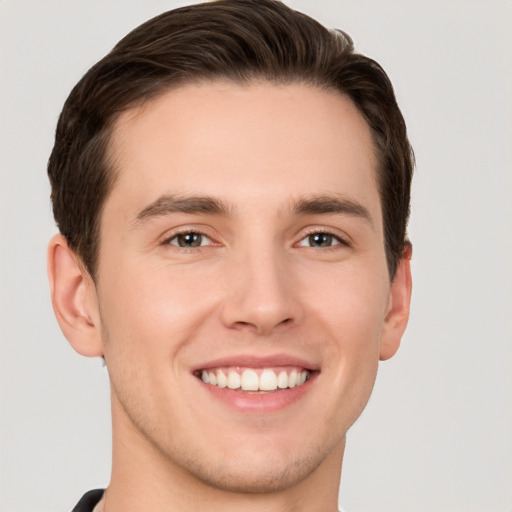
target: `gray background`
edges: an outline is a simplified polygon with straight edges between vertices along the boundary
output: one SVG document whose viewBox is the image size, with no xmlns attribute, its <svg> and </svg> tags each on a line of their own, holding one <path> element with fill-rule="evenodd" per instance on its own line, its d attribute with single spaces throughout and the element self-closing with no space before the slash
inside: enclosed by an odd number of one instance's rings
<svg viewBox="0 0 512 512">
<path fill-rule="evenodd" d="M 512 157 L 512 2 L 508 0 L 389 1 L 371 0 L 295 1 L 288 2 L 332 27 L 339 27 L 353 35 L 358 49 L 377 59 L 390 74 L 408 125 L 417 160 L 410 234 L 415 246 L 413 269 L 415 281 L 411 322 L 397 357 L 381 365 L 375 391 L 366 411 L 349 434 L 342 483 L 341 502 L 351 512 L 512 511 L 512 246 L 511 227 Z M 99 361 L 79 357 L 67 344 L 53 318 L 46 279 L 45 254 L 47 240 L 54 232 L 45 169 L 58 113 L 72 85 L 129 30 L 151 16 L 186 2 L 158 1 L 46 1 L 0 0 L 0 140 L 1 176 L 0 191 L 1 465 L 0 510 L 5 512 L 68 511 L 84 490 L 108 484 L 110 459 L 110 429 L 107 376 Z"/>
</svg>

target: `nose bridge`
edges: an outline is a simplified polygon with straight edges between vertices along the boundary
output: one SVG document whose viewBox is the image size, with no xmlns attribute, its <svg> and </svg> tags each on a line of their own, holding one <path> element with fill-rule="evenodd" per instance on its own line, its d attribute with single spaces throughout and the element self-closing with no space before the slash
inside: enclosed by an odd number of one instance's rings
<svg viewBox="0 0 512 512">
<path fill-rule="evenodd" d="M 266 334 L 280 326 L 298 321 L 299 310 L 298 303 L 293 291 L 294 286 L 290 275 L 292 271 L 287 258 L 285 250 L 279 244 L 267 239 L 258 243 L 248 244 L 237 256 L 237 260 L 234 266 L 237 270 L 233 273 L 223 310 L 224 320 L 227 326 L 239 329 L 252 330 L 261 334 Z"/>
</svg>

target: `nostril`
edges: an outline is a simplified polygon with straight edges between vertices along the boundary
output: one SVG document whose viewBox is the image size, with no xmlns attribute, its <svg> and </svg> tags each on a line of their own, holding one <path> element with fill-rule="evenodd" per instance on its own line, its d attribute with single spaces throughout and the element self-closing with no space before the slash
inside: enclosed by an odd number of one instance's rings
<svg viewBox="0 0 512 512">
<path fill-rule="evenodd" d="M 271 332 L 277 328 L 286 326 L 292 323 L 293 319 L 289 317 L 277 322 L 270 320 L 268 321 L 262 320 L 257 320 L 253 322 L 243 321 L 238 321 L 233 324 L 232 327 L 241 331 L 245 331 L 244 330 L 257 332 L 259 334 L 267 334 Z"/>
<path fill-rule="evenodd" d="M 285 318 L 279 322 L 276 323 L 275 327 L 287 326 L 293 323 L 294 322 L 294 318 L 292 317 L 289 317 Z"/>
</svg>

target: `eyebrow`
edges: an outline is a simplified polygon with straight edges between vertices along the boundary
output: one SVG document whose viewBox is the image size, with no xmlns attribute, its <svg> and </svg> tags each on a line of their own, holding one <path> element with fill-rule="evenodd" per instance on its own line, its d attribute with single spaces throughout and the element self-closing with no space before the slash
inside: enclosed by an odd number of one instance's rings
<svg viewBox="0 0 512 512">
<path fill-rule="evenodd" d="M 361 204 L 353 200 L 344 197 L 330 196 L 320 196 L 302 199 L 295 203 L 292 210 L 294 214 L 310 214 L 314 215 L 321 214 L 341 214 L 360 218 L 366 221 L 373 227 L 373 219 L 368 209 Z"/>
<path fill-rule="evenodd" d="M 220 200 L 212 197 L 204 196 L 185 196 L 163 195 L 151 203 L 138 213 L 133 223 L 133 227 L 152 218 L 164 216 L 173 213 L 197 214 L 201 213 L 204 214 L 224 216 L 229 216 L 231 210 L 227 204 Z"/>
<path fill-rule="evenodd" d="M 228 217 L 232 215 L 232 208 L 225 201 L 209 196 L 191 196 L 163 195 L 148 205 L 137 214 L 132 226 L 134 227 L 150 219 L 174 213 L 215 215 Z M 373 228 L 373 220 L 367 208 L 358 202 L 344 197 L 332 196 L 314 196 L 308 198 L 304 198 L 292 203 L 291 211 L 292 215 L 306 215 L 341 214 L 360 218 L 367 221 Z"/>
</svg>

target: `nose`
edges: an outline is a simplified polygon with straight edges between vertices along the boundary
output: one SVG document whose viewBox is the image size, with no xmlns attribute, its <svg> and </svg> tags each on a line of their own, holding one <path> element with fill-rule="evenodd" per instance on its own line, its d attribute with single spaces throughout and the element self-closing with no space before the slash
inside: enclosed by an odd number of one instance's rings
<svg viewBox="0 0 512 512">
<path fill-rule="evenodd" d="M 297 280 L 293 278 L 293 270 L 286 258 L 275 249 L 259 250 L 243 257 L 232 266 L 231 276 L 226 285 L 226 293 L 222 308 L 222 320 L 225 326 L 231 329 L 251 332 L 261 335 L 267 335 L 284 328 L 293 326 L 299 322 L 302 311 L 298 294 Z"/>
</svg>

